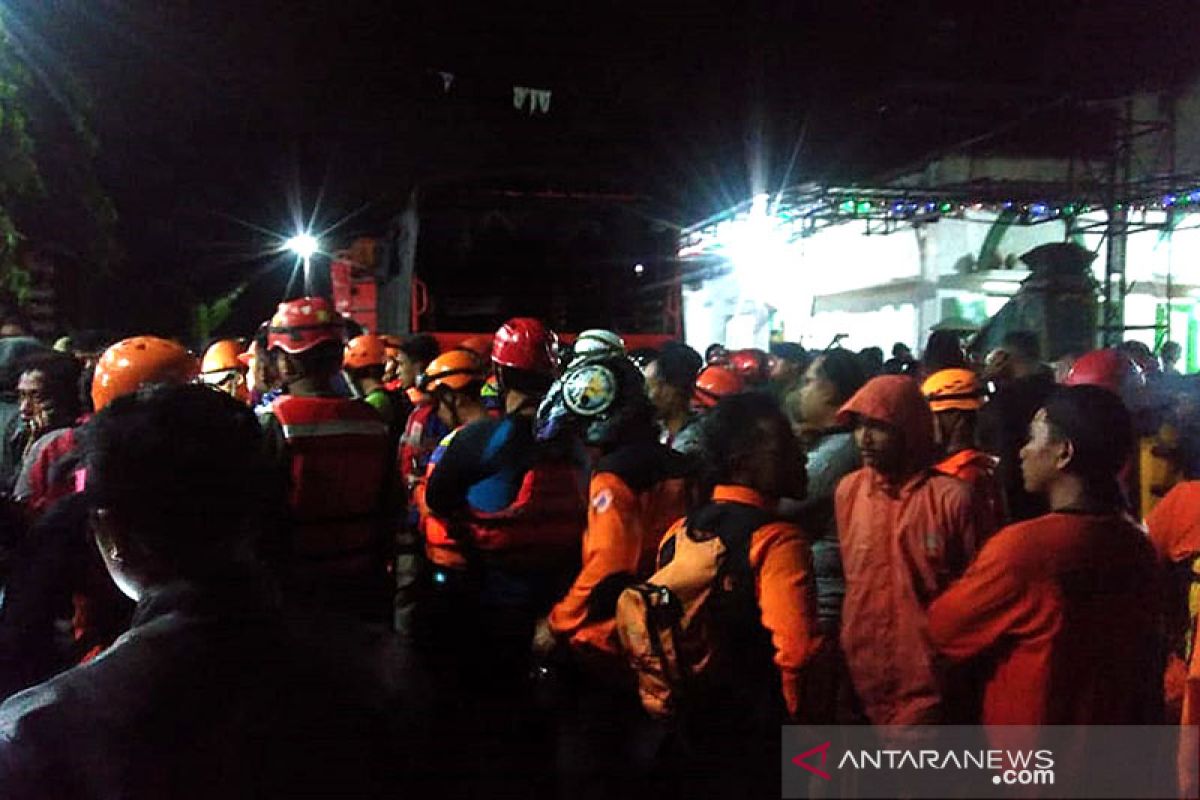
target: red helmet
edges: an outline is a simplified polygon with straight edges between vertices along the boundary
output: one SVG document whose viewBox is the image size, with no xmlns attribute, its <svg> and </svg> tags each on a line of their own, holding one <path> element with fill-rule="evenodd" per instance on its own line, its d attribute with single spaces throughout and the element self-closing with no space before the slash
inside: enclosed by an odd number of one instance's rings
<svg viewBox="0 0 1200 800">
<path fill-rule="evenodd" d="M 1129 390 L 1135 389 L 1144 382 L 1142 371 L 1126 353 L 1116 349 L 1102 349 L 1085 353 L 1075 361 L 1063 382 L 1066 386 L 1085 385 L 1093 385 L 1100 386 L 1124 397 Z"/>
<path fill-rule="evenodd" d="M 304 297 L 280 304 L 268 327 L 268 349 L 279 348 L 291 354 L 302 353 L 324 342 L 344 342 L 344 331 L 342 319 L 335 311 L 330 301 L 321 297 Z"/>
<path fill-rule="evenodd" d="M 736 394 L 744 390 L 744 381 L 739 375 L 725 368 L 718 366 L 709 366 L 700 372 L 696 380 L 693 396 L 693 404 L 698 407 L 705 408 L 715 407 L 721 398 L 732 394 Z"/>
<path fill-rule="evenodd" d="M 557 372 L 558 358 L 558 336 L 539 320 L 525 317 L 511 319 L 498 329 L 493 340 L 492 361 L 499 366 L 509 367 L 552 376 Z"/>
<path fill-rule="evenodd" d="M 729 359 L 729 368 L 738 375 L 749 385 L 758 385 L 766 382 L 768 378 L 768 355 L 764 351 L 756 349 L 744 349 L 732 353 Z"/>
</svg>

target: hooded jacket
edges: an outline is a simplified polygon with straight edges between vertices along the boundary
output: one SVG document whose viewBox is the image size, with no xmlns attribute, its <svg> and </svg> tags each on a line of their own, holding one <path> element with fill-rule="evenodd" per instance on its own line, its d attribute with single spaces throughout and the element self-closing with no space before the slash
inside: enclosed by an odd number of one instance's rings
<svg viewBox="0 0 1200 800">
<path fill-rule="evenodd" d="M 905 450 L 899 483 L 868 466 L 849 474 L 837 487 L 835 507 L 846 584 L 841 633 L 841 642 L 856 693 L 870 722 L 880 725 L 939 723 L 945 719 L 942 682 L 935 665 L 926 616 L 928 605 L 964 570 L 983 531 L 970 485 L 932 470 L 935 451 L 932 414 L 916 383 L 907 376 L 880 376 L 867 383 L 839 410 L 838 423 L 849 425 L 861 416 L 887 423 L 901 432 Z"/>
</svg>

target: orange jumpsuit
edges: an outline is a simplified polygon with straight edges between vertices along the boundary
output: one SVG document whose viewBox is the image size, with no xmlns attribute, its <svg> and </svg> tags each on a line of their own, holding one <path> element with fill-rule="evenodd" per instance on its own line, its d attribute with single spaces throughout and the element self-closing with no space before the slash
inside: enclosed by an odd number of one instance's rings
<svg viewBox="0 0 1200 800">
<path fill-rule="evenodd" d="M 869 381 L 839 412 L 839 423 L 851 425 L 857 414 L 888 423 L 902 433 L 905 450 L 903 473 L 910 476 L 900 485 L 894 485 L 878 470 L 867 466 L 845 477 L 836 490 L 835 507 L 846 585 L 840 640 L 855 691 L 869 720 L 876 725 L 936 724 L 944 720 L 943 688 L 928 635 L 926 615 L 927 605 L 965 569 L 978 539 L 986 533 L 970 485 L 930 469 L 935 451 L 932 413 L 914 381 L 906 376 L 882 376 Z"/>
<path fill-rule="evenodd" d="M 980 504 L 980 510 L 986 523 L 994 530 L 1005 517 L 1002 490 L 997 474 L 999 459 L 981 450 L 971 448 L 967 448 L 950 455 L 935 466 L 936 470 L 964 481 L 971 485 L 975 492 L 976 502 Z"/>
</svg>

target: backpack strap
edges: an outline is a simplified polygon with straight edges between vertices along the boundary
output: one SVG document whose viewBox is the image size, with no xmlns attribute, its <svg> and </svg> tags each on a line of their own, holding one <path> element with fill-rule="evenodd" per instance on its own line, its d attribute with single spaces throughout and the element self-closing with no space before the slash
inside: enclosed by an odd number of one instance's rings
<svg viewBox="0 0 1200 800">
<path fill-rule="evenodd" d="M 725 572 L 744 572 L 749 570 L 749 552 L 751 539 L 755 531 L 777 519 L 777 514 L 752 505 L 735 502 L 711 502 L 688 516 L 683 533 L 694 541 L 704 541 L 714 537 L 719 537 L 730 556 Z M 660 567 L 670 562 L 674 556 L 673 543 L 667 542 L 660 555 Z"/>
</svg>

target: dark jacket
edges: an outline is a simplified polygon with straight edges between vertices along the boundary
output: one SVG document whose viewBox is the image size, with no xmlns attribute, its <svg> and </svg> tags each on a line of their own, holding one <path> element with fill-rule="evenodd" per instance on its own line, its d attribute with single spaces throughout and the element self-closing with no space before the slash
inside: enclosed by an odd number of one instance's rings
<svg viewBox="0 0 1200 800">
<path fill-rule="evenodd" d="M 101 656 L 14 697 L 0 707 L 0 796 L 7 798 L 180 798 L 205 797 L 386 796 L 390 770 L 403 770 L 386 717 L 382 685 L 345 635 L 302 638 L 277 612 L 257 579 L 231 576 L 207 587 L 182 582 L 161 588 L 139 602 L 132 628 Z"/>
</svg>

